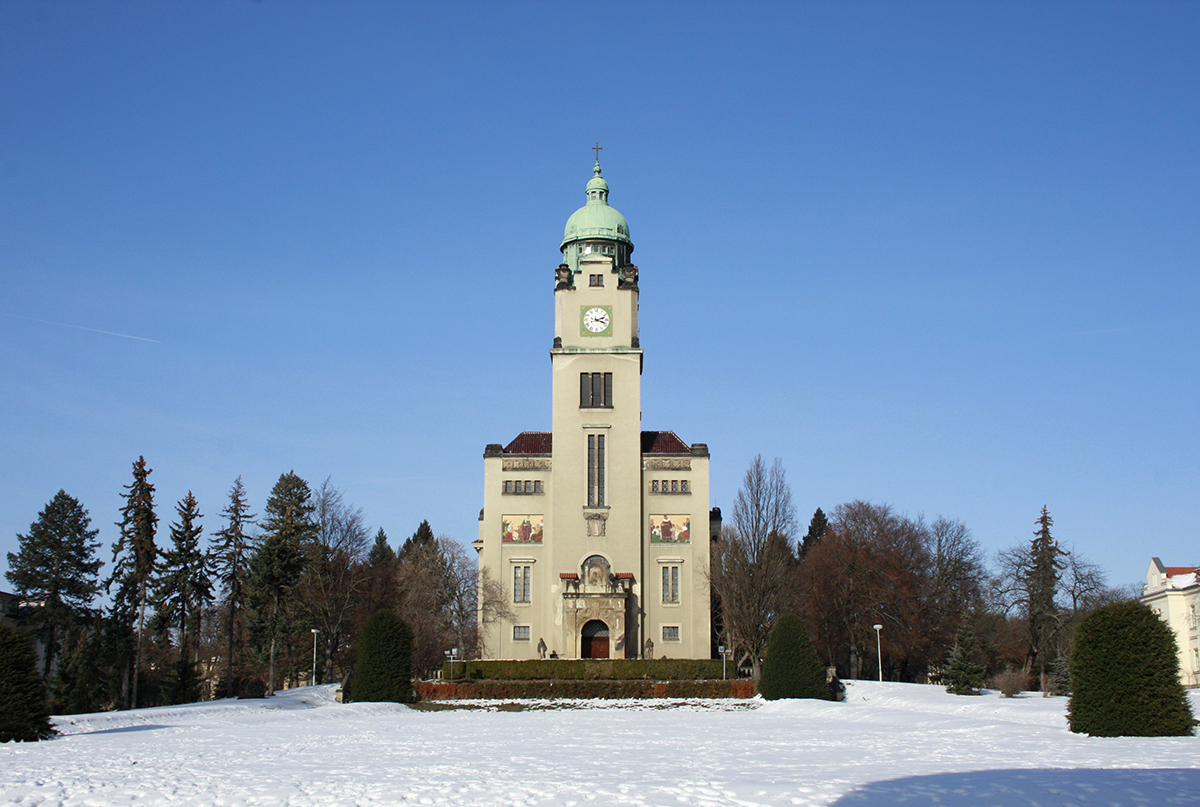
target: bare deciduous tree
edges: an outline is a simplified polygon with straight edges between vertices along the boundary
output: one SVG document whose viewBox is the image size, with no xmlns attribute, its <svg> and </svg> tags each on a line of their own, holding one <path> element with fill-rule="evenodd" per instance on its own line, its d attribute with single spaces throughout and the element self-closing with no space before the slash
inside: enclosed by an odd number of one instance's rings
<svg viewBox="0 0 1200 807">
<path fill-rule="evenodd" d="M 761 673 L 761 659 L 776 619 L 789 608 L 794 580 L 795 557 L 790 543 L 796 528 L 796 518 L 790 490 L 781 461 L 777 458 L 768 470 L 759 454 L 750 465 L 735 499 L 729 524 L 722 529 L 721 541 L 714 546 L 709 578 L 712 594 L 718 601 L 719 613 L 727 643 L 741 659 L 748 655 L 756 680 Z"/>
<path fill-rule="evenodd" d="M 313 495 L 313 518 L 317 527 L 312 539 L 304 548 L 307 555 L 307 563 L 297 587 L 297 595 L 311 617 L 313 627 L 317 630 L 317 643 L 323 650 L 323 659 L 318 680 L 330 680 L 348 673 L 347 654 L 352 632 L 355 605 L 366 585 L 366 576 L 362 567 L 368 541 L 361 508 L 354 508 L 346 503 L 342 494 L 327 477 Z"/>
<path fill-rule="evenodd" d="M 397 579 L 400 596 L 399 613 L 413 630 L 413 670 L 419 674 L 427 674 L 438 668 L 444 659 L 444 651 L 457 647 L 463 659 L 476 655 L 478 594 L 475 566 L 462 545 L 445 535 L 429 540 L 410 540 L 398 557 Z"/>
</svg>

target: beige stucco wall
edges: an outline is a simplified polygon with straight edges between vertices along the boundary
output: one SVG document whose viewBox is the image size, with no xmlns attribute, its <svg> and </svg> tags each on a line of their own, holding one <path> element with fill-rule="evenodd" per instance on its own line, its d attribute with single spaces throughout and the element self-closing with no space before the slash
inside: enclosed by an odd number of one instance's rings
<svg viewBox="0 0 1200 807">
<path fill-rule="evenodd" d="M 1166 574 L 1165 567 L 1158 558 L 1153 558 L 1149 567 L 1141 601 L 1153 609 L 1168 625 L 1174 633 L 1177 640 L 1181 682 L 1188 687 L 1200 686 L 1200 588 L 1194 575 L 1170 577 Z"/>
<path fill-rule="evenodd" d="M 610 628 L 610 657 L 640 657 L 645 638 L 653 639 L 655 657 L 709 657 L 709 605 L 707 579 L 709 494 L 707 453 L 665 456 L 687 463 L 687 468 L 663 470 L 660 456 L 642 458 L 640 381 L 643 353 L 637 346 L 638 291 L 620 287 L 610 258 L 582 258 L 574 289 L 555 291 L 555 348 L 551 350 L 553 456 L 503 455 L 485 456 L 483 516 L 480 521 L 479 562 L 499 583 L 516 621 L 481 622 L 485 658 L 537 658 L 539 640 L 563 658 L 579 657 L 581 625 L 589 618 L 602 618 Z M 605 436 L 605 505 L 587 507 L 587 435 Z M 692 521 L 690 544 L 650 544 L 651 514 L 687 515 Z M 501 523 L 504 515 L 543 515 L 542 543 L 501 543 Z M 580 373 L 613 373 L 612 407 L 580 407 Z M 593 554 L 607 558 L 613 577 L 599 588 L 563 581 L 560 573 L 582 574 L 582 563 Z M 612 309 L 611 335 L 593 336 L 580 331 L 581 311 L 598 305 Z M 681 567 L 680 603 L 662 603 L 661 564 L 668 561 Z M 512 602 L 514 566 L 530 566 L 532 575 L 531 603 Z M 688 479 L 688 495 L 650 495 L 651 479 Z M 530 495 L 503 494 L 505 480 L 542 480 L 543 493 Z M 680 626 L 680 640 L 662 642 L 662 625 Z M 513 640 L 513 625 L 529 625 L 530 640 Z M 588 286 L 590 274 L 604 274 L 604 286 Z"/>
</svg>

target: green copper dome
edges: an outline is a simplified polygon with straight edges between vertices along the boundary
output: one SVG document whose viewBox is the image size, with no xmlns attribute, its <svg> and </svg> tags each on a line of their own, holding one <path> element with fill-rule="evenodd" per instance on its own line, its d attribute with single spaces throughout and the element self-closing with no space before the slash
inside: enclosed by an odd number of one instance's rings
<svg viewBox="0 0 1200 807">
<path fill-rule="evenodd" d="M 632 252 L 632 245 L 626 220 L 616 209 L 609 206 L 607 201 L 609 189 L 607 184 L 601 175 L 601 168 L 597 160 L 594 169 L 594 177 L 587 183 L 586 190 L 587 203 L 570 216 L 566 224 L 560 250 L 565 249 L 568 244 L 581 240 L 602 239 L 629 244 Z"/>
</svg>

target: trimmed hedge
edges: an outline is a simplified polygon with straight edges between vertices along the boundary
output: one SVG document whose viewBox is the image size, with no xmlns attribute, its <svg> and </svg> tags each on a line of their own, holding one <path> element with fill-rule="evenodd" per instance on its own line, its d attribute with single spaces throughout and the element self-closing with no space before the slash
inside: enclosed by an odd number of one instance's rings
<svg viewBox="0 0 1200 807">
<path fill-rule="evenodd" d="M 1176 639 L 1172 631 L 1151 608 L 1135 601 L 1105 606 L 1094 611 L 1081 622 L 1075 633 L 1074 649 L 1069 662 L 1072 693 L 1068 708 L 1068 719 L 1072 732 L 1105 737 L 1128 736 L 1190 736 L 1195 723 L 1187 696 L 1180 681 Z"/>
<path fill-rule="evenodd" d="M 349 694 L 351 702 L 376 701 L 388 701 L 402 703 L 413 703 L 415 698 L 411 677 L 411 653 L 413 638 L 412 629 L 398 616 L 389 610 L 379 610 L 369 618 L 361 631 L 358 642 L 358 657 Z"/>
<path fill-rule="evenodd" d="M 525 680 L 425 681 L 416 683 L 417 694 L 423 700 L 491 699 L 495 700 L 572 698 L 577 699 L 727 698 L 753 698 L 757 692 L 755 682 L 748 680 L 702 680 L 680 681 L 622 680 L 560 680 Z"/>
<path fill-rule="evenodd" d="M 786 614 L 778 619 L 770 635 L 768 650 L 763 665 L 760 684 L 760 692 L 766 700 L 785 699 L 829 699 L 829 692 L 826 686 L 826 670 L 813 647 L 802 621 L 794 615 Z"/>
<path fill-rule="evenodd" d="M 627 681 L 644 680 L 671 681 L 722 680 L 722 661 L 707 659 L 615 659 L 599 660 L 577 659 L 548 659 L 542 660 L 508 661 L 457 661 L 453 663 L 453 679 L 515 681 L 550 680 L 564 681 L 571 680 L 589 681 L 600 680 Z M 443 678 L 451 680 L 451 663 L 443 662 Z M 732 675 L 735 671 L 731 665 L 727 670 Z"/>
</svg>

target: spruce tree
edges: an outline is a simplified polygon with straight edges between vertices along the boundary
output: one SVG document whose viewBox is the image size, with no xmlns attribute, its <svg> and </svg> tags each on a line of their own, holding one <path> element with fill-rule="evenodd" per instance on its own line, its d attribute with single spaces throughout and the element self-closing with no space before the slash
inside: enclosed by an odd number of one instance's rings
<svg viewBox="0 0 1200 807">
<path fill-rule="evenodd" d="M 38 673 L 31 637 L 0 623 L 0 724 L 0 742 L 31 741 L 47 738 L 55 733 L 50 721 L 50 715 L 45 685 Z"/>
<path fill-rule="evenodd" d="M 807 532 L 803 537 L 799 549 L 799 555 L 802 558 L 817 544 L 824 535 L 828 528 L 828 521 L 821 508 L 817 508 L 810 522 Z"/>
<path fill-rule="evenodd" d="M 133 632 L 132 681 L 122 689 L 128 693 L 126 708 L 138 708 L 138 687 L 141 668 L 142 640 L 145 624 L 145 614 L 152 580 L 156 569 L 157 553 L 155 538 L 157 523 L 153 500 L 154 486 L 147 480 L 152 470 L 147 467 L 143 456 L 133 463 L 133 482 L 125 487 L 127 492 L 121 495 L 127 501 L 122 509 L 122 521 L 117 523 L 121 534 L 113 549 L 113 571 L 105 586 L 111 595 L 113 583 L 117 583 L 117 591 L 113 598 L 113 616 Z"/>
<path fill-rule="evenodd" d="M 263 534 L 250 560 L 250 594 L 255 608 L 256 624 L 260 637 L 268 643 L 268 694 L 274 694 L 277 648 L 280 638 L 289 626 L 288 613 L 289 598 L 304 568 L 304 549 L 317 538 L 317 526 L 313 519 L 314 507 L 311 502 L 311 492 L 307 483 L 292 471 L 282 475 L 274 487 L 266 506 L 261 524 Z"/>
<path fill-rule="evenodd" d="M 231 489 L 229 503 L 220 515 L 226 519 L 226 527 L 214 534 L 214 540 L 210 549 L 214 571 L 224 588 L 227 613 L 226 696 L 233 697 L 235 693 L 235 651 L 241 612 L 245 606 L 245 597 L 251 541 L 247 531 L 254 524 L 255 514 L 249 513 L 245 488 L 239 475 Z"/>
<path fill-rule="evenodd" d="M 1029 569 L 1026 579 L 1028 618 L 1030 642 L 1029 658 L 1038 668 L 1043 693 L 1047 692 L 1047 657 L 1052 651 L 1054 638 L 1059 625 L 1060 616 L 1056 601 L 1061 573 L 1066 565 L 1059 559 L 1068 554 L 1060 548 L 1049 531 L 1053 523 L 1045 505 L 1037 522 L 1038 526 L 1031 544 Z"/>
<path fill-rule="evenodd" d="M 1069 657 L 1065 654 L 1060 652 L 1055 658 L 1051 668 L 1051 678 L 1053 685 L 1054 693 L 1060 695 L 1067 695 L 1071 694 L 1070 668 Z"/>
<path fill-rule="evenodd" d="M 7 554 L 9 570 L 5 575 L 19 596 L 42 603 L 36 614 L 37 634 L 46 648 L 41 676 L 48 680 L 63 636 L 74 625 L 87 620 L 94 596 L 99 590 L 97 574 L 103 563 L 93 557 L 99 545 L 95 540 L 98 531 L 90 528 L 90 516 L 77 500 L 61 489 L 39 514 L 38 520 L 31 525 L 28 535 L 18 535 L 19 552 Z"/>
<path fill-rule="evenodd" d="M 97 616 L 91 625 L 73 628 L 64 643 L 59 662 L 49 683 L 52 709 L 55 714 L 67 715 L 101 711 L 109 704 L 105 687 L 105 672 L 107 668 L 104 649 L 101 645 L 103 624 L 102 618 Z"/>
<path fill-rule="evenodd" d="M 812 645 L 806 630 L 800 618 L 792 615 L 784 615 L 779 618 L 772 630 L 759 685 L 759 693 L 766 699 L 771 700 L 783 698 L 807 698 L 822 699 L 828 697 L 825 668 Z"/>
<path fill-rule="evenodd" d="M 375 537 L 373 546 L 369 552 L 367 559 L 368 565 L 372 568 L 376 568 L 385 567 L 395 562 L 396 558 L 396 553 L 390 546 L 388 542 L 388 538 L 383 528 L 380 526 Z"/>
<path fill-rule="evenodd" d="M 1189 736 L 1195 723 L 1188 698 L 1180 681 L 1176 639 L 1172 631 L 1151 608 L 1137 602 L 1123 602 L 1102 607 L 1089 614 L 1078 627 L 1070 663 L 1071 696 L 1068 707 L 1068 721 L 1073 732 L 1105 737 L 1126 736 Z"/>
<path fill-rule="evenodd" d="M 983 685 L 984 667 L 974 661 L 975 645 L 975 637 L 968 617 L 964 616 L 961 620 L 952 652 L 943 675 L 943 680 L 949 693 L 959 695 L 979 695 Z"/>
<path fill-rule="evenodd" d="M 412 654 L 413 634 L 407 623 L 390 610 L 379 610 L 368 619 L 358 639 L 357 651 L 358 657 L 352 681 L 351 698 L 354 702 L 385 701 L 401 703 L 412 703 L 417 699 L 412 684 Z"/>
<path fill-rule="evenodd" d="M 168 638 L 171 630 L 178 630 L 178 659 L 174 665 L 165 691 L 167 703 L 192 702 L 198 698 L 199 682 L 193 658 L 200 635 L 202 613 L 205 605 L 212 597 L 212 583 L 208 558 L 200 547 L 199 540 L 204 530 L 198 521 L 202 516 L 190 490 L 177 506 L 178 522 L 171 524 L 172 547 L 163 553 L 160 572 L 155 583 L 156 628 L 160 637 Z"/>
<path fill-rule="evenodd" d="M 414 552 L 430 547 L 436 540 L 430 524 L 427 520 L 423 520 L 416 531 L 410 538 L 406 539 L 400 551 L 400 556 L 407 556 Z"/>
</svg>

